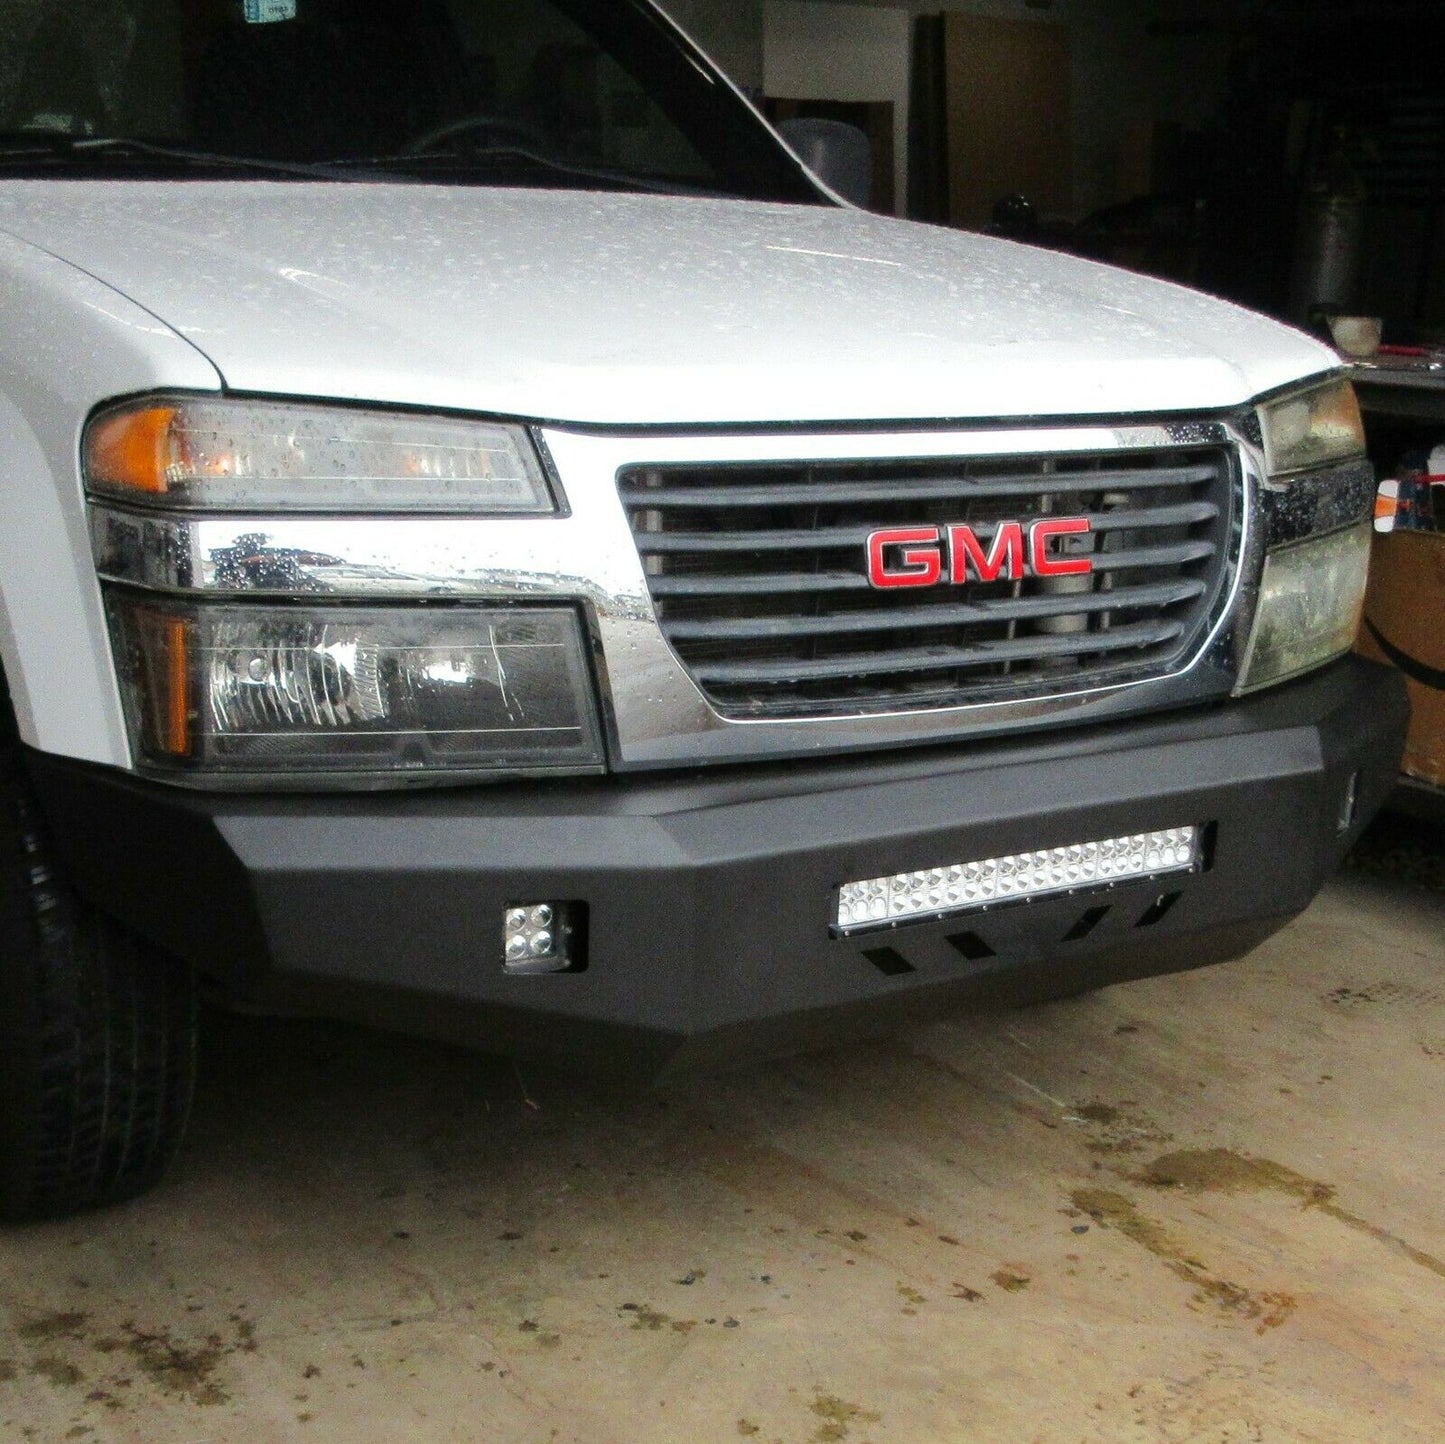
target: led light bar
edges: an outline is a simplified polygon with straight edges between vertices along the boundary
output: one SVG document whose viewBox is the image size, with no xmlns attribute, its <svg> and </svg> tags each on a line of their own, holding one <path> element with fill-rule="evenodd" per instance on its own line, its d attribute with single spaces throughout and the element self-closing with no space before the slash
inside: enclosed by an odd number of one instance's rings
<svg viewBox="0 0 1445 1444">
<path fill-rule="evenodd" d="M 1183 826 L 845 883 L 838 891 L 835 927 L 845 933 L 919 919 L 981 910 L 1005 901 L 1064 893 L 1196 869 L 1200 860 L 1200 828 Z"/>
</svg>

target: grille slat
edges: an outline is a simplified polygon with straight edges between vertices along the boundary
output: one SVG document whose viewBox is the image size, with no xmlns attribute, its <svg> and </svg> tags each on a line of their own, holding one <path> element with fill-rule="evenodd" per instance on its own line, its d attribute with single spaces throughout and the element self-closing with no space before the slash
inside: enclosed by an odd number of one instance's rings
<svg viewBox="0 0 1445 1444">
<path fill-rule="evenodd" d="M 791 550 L 864 546 L 876 523 L 861 526 L 804 528 L 723 534 L 690 532 L 641 533 L 636 537 L 639 550 L 648 555 L 683 552 L 744 552 L 756 550 Z M 1212 502 L 1195 502 L 1140 510 L 1105 512 L 1092 519 L 1094 533 L 1163 528 L 1214 520 L 1219 510 Z M 985 539 L 992 535 L 994 527 L 982 526 L 978 532 Z"/>
<path fill-rule="evenodd" d="M 768 595 L 774 593 L 800 594 L 850 590 L 868 592 L 872 590 L 866 576 L 856 573 L 819 572 L 798 575 L 760 574 L 736 574 L 719 577 L 703 573 L 648 576 L 649 586 L 654 598 L 747 595 Z"/>
<path fill-rule="evenodd" d="M 734 684 L 799 679 L 833 679 L 904 672 L 919 672 L 990 666 L 1002 662 L 1032 661 L 1071 657 L 1083 650 L 1100 654 L 1154 646 L 1176 640 L 1182 631 L 1181 623 L 1165 621 L 1117 627 L 1106 632 L 1088 634 L 1085 648 L 1076 635 L 1030 637 L 1025 639 L 985 641 L 968 648 L 924 648 L 850 653 L 843 657 L 808 661 L 786 660 L 751 662 L 698 662 L 693 669 L 698 681 Z"/>
<path fill-rule="evenodd" d="M 1216 554 L 1216 545 L 1211 541 L 1200 540 L 1160 546 L 1094 554 L 1094 570 L 1099 573 L 1140 568 L 1173 568 L 1208 560 Z"/>
<path fill-rule="evenodd" d="M 859 503 L 956 498 L 965 488 L 971 497 L 1005 497 L 1085 491 L 1111 487 L 1187 488 L 1211 479 L 1212 469 L 1206 466 L 1161 469 L 1141 481 L 1137 473 L 1121 472 L 1055 473 L 1043 478 L 953 475 L 936 478 L 905 478 L 897 482 L 808 482 L 774 486 L 741 484 L 717 487 L 649 487 L 645 494 L 650 505 L 690 509 L 723 506 L 735 507 Z"/>
<path fill-rule="evenodd" d="M 692 597 L 788 593 L 809 594 L 836 591 L 873 592 L 866 576 L 860 573 L 821 572 L 800 574 L 772 573 L 736 573 L 720 577 L 702 573 L 662 574 L 648 577 L 650 591 L 655 599 Z M 1208 559 L 1215 551 L 1213 543 L 1201 541 L 1094 554 L 1095 572 L 1155 568 L 1174 568 Z"/>
<path fill-rule="evenodd" d="M 946 458 L 937 460 L 634 467 L 620 473 L 619 484 L 660 625 L 680 661 L 716 707 L 728 716 L 780 716 L 879 711 L 1063 693 L 1166 673 L 1196 646 L 1227 579 L 1229 539 L 1237 506 L 1236 459 L 1223 445 L 1194 445 L 1138 451 Z M 868 579 L 868 537 L 881 528 L 965 524 L 986 548 L 1003 522 L 1030 523 L 1050 517 L 1088 519 L 1089 529 L 1050 542 L 1051 557 L 1089 556 L 1092 572 L 949 583 L 946 557 L 937 586 L 877 588 Z"/>
<path fill-rule="evenodd" d="M 940 627 L 971 623 L 1020 620 L 1165 606 L 1200 596 L 1206 584 L 1196 578 L 1148 586 L 1136 586 L 1103 593 L 1070 594 L 982 601 L 974 604 L 936 605 L 923 614 L 901 615 L 893 610 L 844 613 L 822 617 L 776 616 L 736 619 L 677 620 L 670 624 L 669 635 L 675 640 L 704 640 L 776 638 L 798 635 L 812 636 Z"/>
</svg>

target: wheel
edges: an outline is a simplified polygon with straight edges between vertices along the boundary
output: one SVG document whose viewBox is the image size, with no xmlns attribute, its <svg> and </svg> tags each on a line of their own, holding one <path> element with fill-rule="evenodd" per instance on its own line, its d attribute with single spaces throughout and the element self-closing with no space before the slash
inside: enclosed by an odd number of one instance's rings
<svg viewBox="0 0 1445 1444">
<path fill-rule="evenodd" d="M 133 1197 L 157 1181 L 176 1152 L 188 1119 L 196 1069 L 196 987 L 191 968 L 159 954 L 75 897 L 56 871 L 16 747 L 0 738 L 0 1221 L 49 1219 Z"/>
</svg>

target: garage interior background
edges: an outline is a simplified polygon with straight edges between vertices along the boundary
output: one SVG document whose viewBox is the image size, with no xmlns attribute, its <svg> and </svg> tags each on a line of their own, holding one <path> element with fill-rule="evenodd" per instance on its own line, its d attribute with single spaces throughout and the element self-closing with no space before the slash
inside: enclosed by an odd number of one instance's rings
<svg viewBox="0 0 1445 1444">
<path fill-rule="evenodd" d="M 937 0 L 901 4 L 792 0 L 671 0 L 668 9 L 742 84 L 776 113 L 831 113 L 861 123 L 875 141 L 882 206 L 922 219 L 987 226 L 1001 197 L 1021 192 L 1033 205 L 1036 239 L 1190 283 L 1302 323 L 1320 296 L 1319 277 L 1301 276 L 1303 202 L 1331 197 L 1358 203 L 1357 236 L 1345 261 L 1349 293 L 1323 298 L 1384 319 L 1388 341 L 1445 341 L 1445 269 L 1440 264 L 1441 214 L 1445 207 L 1445 89 L 1438 83 L 1440 15 L 1434 0 L 1235 0 L 1220 5 L 1149 0 L 977 0 L 940 7 Z"/>
</svg>

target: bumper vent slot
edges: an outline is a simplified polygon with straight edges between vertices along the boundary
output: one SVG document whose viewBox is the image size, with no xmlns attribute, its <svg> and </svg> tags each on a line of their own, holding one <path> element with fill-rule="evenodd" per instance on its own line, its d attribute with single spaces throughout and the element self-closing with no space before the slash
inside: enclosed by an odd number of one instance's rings
<svg viewBox="0 0 1445 1444">
<path fill-rule="evenodd" d="M 984 961 L 998 956 L 995 951 L 977 932 L 967 931 L 948 936 L 947 941 L 961 956 L 970 961 Z"/>
<path fill-rule="evenodd" d="M 892 947 L 879 947 L 863 950 L 863 956 L 876 968 L 886 976 L 901 976 L 915 972 L 915 967 L 902 954 Z"/>
<path fill-rule="evenodd" d="M 1173 669 L 1198 646 L 1224 584 L 1236 511 L 1236 462 L 1226 446 L 1197 446 L 1127 452 L 898 461 L 636 467 L 622 471 L 618 482 L 661 626 L 676 655 L 716 708 L 725 715 L 770 717 L 895 710 L 1052 695 L 1159 675 Z M 1089 534 L 1067 538 L 1066 556 L 1089 555 L 1091 573 L 879 590 L 868 581 L 868 537 L 882 528 L 966 524 L 985 546 L 1002 523 L 1029 524 L 1047 516 L 1089 519 Z"/>
</svg>

